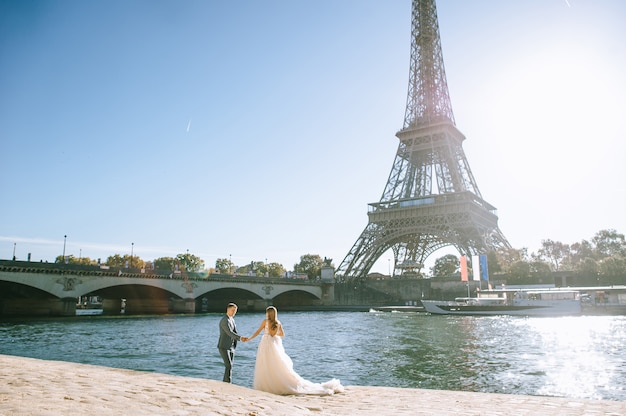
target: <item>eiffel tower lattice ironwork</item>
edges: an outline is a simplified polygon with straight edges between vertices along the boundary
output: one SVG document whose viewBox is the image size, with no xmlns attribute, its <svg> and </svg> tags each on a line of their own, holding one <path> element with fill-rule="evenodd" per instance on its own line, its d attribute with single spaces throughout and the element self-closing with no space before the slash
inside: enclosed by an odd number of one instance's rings
<svg viewBox="0 0 626 416">
<path fill-rule="evenodd" d="M 511 247 L 499 228 L 495 208 L 483 199 L 471 171 L 462 147 L 464 136 L 456 127 L 448 91 L 439 32 L 435 0 L 413 0 L 411 40 L 410 75 L 404 126 L 396 135 L 400 142 L 386 186 L 379 202 L 369 204 L 368 224 L 336 271 L 337 278 L 344 280 L 365 278 L 378 259 L 391 248 L 394 258 L 394 275 L 410 272 L 420 275 L 425 259 L 438 249 L 453 245 L 461 255 L 471 256 L 485 253 L 500 247 Z"/>
</svg>

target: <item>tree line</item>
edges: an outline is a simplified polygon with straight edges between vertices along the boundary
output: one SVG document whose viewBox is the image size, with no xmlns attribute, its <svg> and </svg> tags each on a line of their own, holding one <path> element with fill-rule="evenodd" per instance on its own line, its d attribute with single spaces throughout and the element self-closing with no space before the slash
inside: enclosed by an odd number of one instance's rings
<svg viewBox="0 0 626 416">
<path fill-rule="evenodd" d="M 76 257 L 72 255 L 56 256 L 55 263 L 62 263 L 89 266 L 97 266 L 104 265 L 108 267 L 122 269 L 134 269 L 155 270 L 167 273 L 175 271 L 194 273 L 199 273 L 206 271 L 208 275 L 215 273 L 234 275 L 251 275 L 277 278 L 285 276 L 287 271 L 282 264 L 275 262 L 266 263 L 262 261 L 252 261 L 244 266 L 239 266 L 232 262 L 230 258 L 218 258 L 215 263 L 215 267 L 206 270 L 204 260 L 194 254 L 182 253 L 172 257 L 163 257 L 148 261 L 143 260 L 139 256 L 115 254 L 110 256 L 103 262 L 86 257 Z M 320 277 L 322 266 L 326 264 L 333 268 L 332 259 L 322 258 L 316 254 L 305 254 L 300 257 L 300 261 L 293 266 L 293 272 L 300 275 L 305 275 L 309 279 L 314 280 Z"/>
<path fill-rule="evenodd" d="M 573 276 L 591 283 L 605 285 L 626 283 L 626 240 L 624 235 L 613 229 L 605 229 L 596 233 L 591 239 L 569 244 L 549 239 L 542 240 L 540 248 L 536 251 L 529 254 L 527 248 L 517 249 L 509 249 L 503 248 L 487 254 L 489 275 L 500 274 L 506 275 L 509 282 L 518 283 L 545 278 L 549 279 L 554 272 L 568 272 Z M 446 255 L 436 260 L 431 272 L 434 278 L 450 276 L 459 273 L 460 264 L 458 256 Z"/>
</svg>

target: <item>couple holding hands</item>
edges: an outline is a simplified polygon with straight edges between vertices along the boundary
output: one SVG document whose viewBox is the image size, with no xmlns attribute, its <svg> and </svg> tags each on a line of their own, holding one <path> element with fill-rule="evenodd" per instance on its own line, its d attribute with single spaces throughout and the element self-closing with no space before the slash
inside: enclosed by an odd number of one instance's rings
<svg viewBox="0 0 626 416">
<path fill-rule="evenodd" d="M 253 339 L 263 331 L 262 337 L 258 347 L 255 365 L 253 385 L 254 389 L 276 394 L 301 394 L 328 395 L 343 391 L 343 387 L 338 379 L 333 379 L 324 383 L 313 383 L 303 378 L 293 370 L 293 363 L 290 357 L 286 354 L 282 342 L 284 331 L 281 323 L 277 318 L 277 309 L 271 306 L 266 309 L 266 317 L 253 335 L 249 338 L 238 335 L 234 319 L 237 309 L 237 304 L 229 303 L 227 307 L 226 314 L 220 321 L 219 327 L 220 333 L 218 344 L 218 348 L 225 365 L 223 382 L 231 382 L 233 361 L 237 341 L 247 342 Z"/>
</svg>

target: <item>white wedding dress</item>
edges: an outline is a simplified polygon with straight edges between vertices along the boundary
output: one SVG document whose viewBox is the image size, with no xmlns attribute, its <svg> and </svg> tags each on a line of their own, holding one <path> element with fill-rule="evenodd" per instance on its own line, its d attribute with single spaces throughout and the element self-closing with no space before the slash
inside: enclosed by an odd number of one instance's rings
<svg viewBox="0 0 626 416">
<path fill-rule="evenodd" d="M 254 389 L 276 394 L 285 395 L 331 395 L 337 392 L 343 392 L 344 388 L 338 379 L 333 379 L 324 383 L 314 383 L 304 379 L 293 370 L 293 363 L 290 357 L 285 352 L 282 341 L 282 337 L 278 336 L 270 336 L 268 326 L 266 323 L 263 335 L 259 344 L 257 354 L 255 368 L 253 385 Z"/>
</svg>

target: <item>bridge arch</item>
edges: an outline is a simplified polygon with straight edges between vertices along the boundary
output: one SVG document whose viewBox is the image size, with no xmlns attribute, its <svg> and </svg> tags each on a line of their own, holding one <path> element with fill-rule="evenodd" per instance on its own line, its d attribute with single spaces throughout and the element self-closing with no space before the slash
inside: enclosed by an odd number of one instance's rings
<svg viewBox="0 0 626 416">
<path fill-rule="evenodd" d="M 138 298 L 142 297 L 171 298 L 181 299 L 180 294 L 167 289 L 160 285 L 149 284 L 149 282 L 145 282 L 122 283 L 115 285 L 97 285 L 98 287 L 88 291 L 80 296 L 100 296 L 106 298 Z"/>
<path fill-rule="evenodd" d="M 288 290 L 284 291 L 272 299 L 273 305 L 280 309 L 286 310 L 293 309 L 298 309 L 304 306 L 314 306 L 320 304 L 320 298 L 306 290 L 295 289 L 293 290 Z"/>
<path fill-rule="evenodd" d="M 210 290 L 201 294 L 196 297 L 196 312 L 225 312 L 228 303 L 232 302 L 238 305 L 239 312 L 253 311 L 262 309 L 267 302 L 263 297 L 253 291 L 238 287 L 223 287 Z"/>
<path fill-rule="evenodd" d="M 19 282 L 18 281 L 0 281 L 0 316 L 5 315 L 30 316 L 34 315 L 45 316 L 63 316 L 75 314 L 76 299 L 71 297 L 59 297 L 40 287 L 34 286 Z"/>
</svg>

